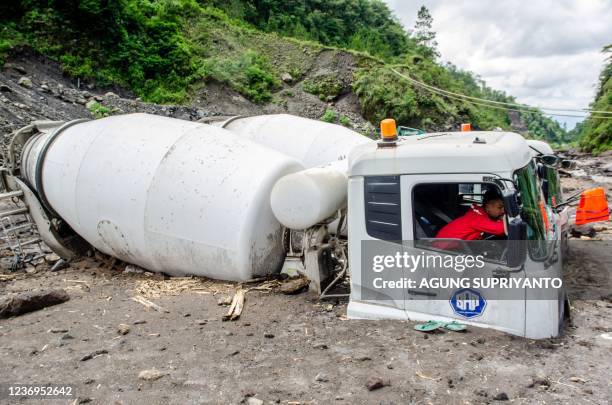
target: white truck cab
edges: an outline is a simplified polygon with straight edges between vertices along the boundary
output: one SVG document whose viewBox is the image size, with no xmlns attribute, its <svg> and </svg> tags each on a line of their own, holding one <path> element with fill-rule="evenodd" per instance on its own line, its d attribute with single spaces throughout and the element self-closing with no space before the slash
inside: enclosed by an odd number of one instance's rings
<svg viewBox="0 0 612 405">
<path fill-rule="evenodd" d="M 351 274 L 351 293 L 347 317 L 355 319 L 389 319 L 454 321 L 494 329 L 529 338 L 542 338 L 558 336 L 563 328 L 566 296 L 562 287 L 552 296 L 541 297 L 536 290 L 524 288 L 507 299 L 492 299 L 476 288 L 458 288 L 450 297 L 435 289 L 403 288 L 400 294 L 383 288 L 372 294 L 372 265 L 364 259 L 369 244 L 385 242 L 413 255 L 432 256 L 457 253 L 436 245 L 436 234 L 445 225 L 481 202 L 485 190 L 494 189 L 503 195 L 506 214 L 504 219 L 509 241 L 517 241 L 518 248 L 511 247 L 494 259 L 485 259 L 479 274 L 485 278 L 519 279 L 540 277 L 561 279 L 562 259 L 560 243 L 562 229 L 558 217 L 546 202 L 538 178 L 536 163 L 525 139 L 518 134 L 506 132 L 450 132 L 401 137 L 393 141 L 365 144 L 354 148 L 349 155 L 348 216 L 348 245 Z"/>
</svg>

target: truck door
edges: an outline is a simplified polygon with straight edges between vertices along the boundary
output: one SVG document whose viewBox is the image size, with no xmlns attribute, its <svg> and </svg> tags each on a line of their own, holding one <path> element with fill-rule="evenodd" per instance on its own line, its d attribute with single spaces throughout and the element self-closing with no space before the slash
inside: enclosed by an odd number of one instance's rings
<svg viewBox="0 0 612 405">
<path fill-rule="evenodd" d="M 530 164 L 516 171 L 514 177 L 521 196 L 522 210 L 522 215 L 527 225 L 527 231 L 529 259 L 525 266 L 527 278 L 561 278 L 562 272 L 562 255 L 561 248 L 563 227 L 560 222 L 544 204 L 544 196 L 536 181 L 536 167 L 532 161 Z M 542 338 L 558 336 L 560 332 L 564 316 L 565 290 L 562 288 L 552 292 L 539 289 L 526 289 L 526 303 L 525 336 L 532 338 Z"/>
<path fill-rule="evenodd" d="M 401 188 L 400 176 L 393 175 L 389 176 L 360 176 L 349 179 L 348 194 L 349 214 L 348 231 L 349 260 L 351 264 L 351 300 L 348 310 L 350 317 L 357 318 L 405 319 L 405 289 L 384 286 L 379 283 L 383 280 L 388 282 L 401 280 L 404 276 L 403 269 L 380 272 L 378 267 L 387 265 L 383 262 L 374 262 L 374 259 L 383 258 L 402 250 L 402 241 L 405 237 L 402 225 L 402 205 L 406 198 L 406 191 Z"/>
<path fill-rule="evenodd" d="M 432 282 L 414 289 L 407 289 L 404 307 L 408 318 L 414 320 L 458 320 L 465 323 L 494 328 L 518 335 L 525 335 L 525 311 L 524 290 L 514 291 L 502 299 L 498 295 L 475 286 L 475 278 L 485 281 L 497 278 L 522 278 L 525 274 L 522 268 L 509 269 L 503 255 L 506 241 L 491 241 L 491 246 L 487 246 L 488 242 L 468 243 L 461 240 L 447 240 L 436 238 L 436 234 L 448 223 L 464 215 L 468 211 L 481 204 L 484 191 L 499 186 L 482 180 L 491 175 L 464 174 L 401 175 L 401 188 L 406 191 L 402 204 L 402 226 L 408 252 L 413 256 L 422 257 L 420 266 L 414 273 L 422 275 L 415 278 L 421 282 L 424 277 Z M 465 262 L 467 256 L 476 259 L 481 256 L 477 266 L 475 261 Z M 468 279 L 463 285 L 458 284 L 463 279 Z M 451 282 L 450 277 L 460 281 Z"/>
</svg>

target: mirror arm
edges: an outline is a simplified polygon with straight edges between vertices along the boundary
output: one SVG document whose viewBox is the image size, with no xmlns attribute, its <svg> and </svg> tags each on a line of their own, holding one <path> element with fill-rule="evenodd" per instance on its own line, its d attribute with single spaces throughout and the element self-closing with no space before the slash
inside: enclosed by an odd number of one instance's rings
<svg viewBox="0 0 612 405">
<path fill-rule="evenodd" d="M 576 202 L 576 201 L 581 194 L 582 193 L 582 189 L 581 191 L 579 191 L 566 198 L 566 200 L 558 204 L 553 207 L 555 210 L 566 205 L 569 205 Z"/>
</svg>

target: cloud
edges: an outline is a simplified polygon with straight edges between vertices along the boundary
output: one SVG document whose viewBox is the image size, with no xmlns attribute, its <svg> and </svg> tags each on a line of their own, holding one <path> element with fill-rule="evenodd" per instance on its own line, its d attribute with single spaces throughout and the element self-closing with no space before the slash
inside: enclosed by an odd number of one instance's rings
<svg viewBox="0 0 612 405">
<path fill-rule="evenodd" d="M 386 1 L 406 28 L 413 28 L 418 8 L 423 4 L 428 7 L 433 18 L 441 59 L 478 74 L 492 87 L 505 91 L 522 102 L 540 106 L 566 108 L 586 108 L 593 99 L 597 82 L 604 60 L 601 49 L 612 41 L 612 3 L 608 0 L 508 0 L 501 2 L 486 0 L 459 1 L 455 0 L 430 0 L 419 2 L 396 0 Z M 572 123 L 576 121 L 559 116 L 559 121 Z"/>
</svg>

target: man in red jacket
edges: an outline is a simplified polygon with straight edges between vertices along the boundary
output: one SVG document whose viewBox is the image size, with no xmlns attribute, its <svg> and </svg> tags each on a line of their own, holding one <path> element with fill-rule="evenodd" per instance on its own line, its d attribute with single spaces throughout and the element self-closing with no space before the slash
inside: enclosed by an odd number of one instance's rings
<svg viewBox="0 0 612 405">
<path fill-rule="evenodd" d="M 482 207 L 475 204 L 462 216 L 452 221 L 446 225 L 437 233 L 436 238 L 449 238 L 467 240 L 480 240 L 484 238 L 484 234 L 499 236 L 504 236 L 506 233 L 503 217 L 505 213 L 503 201 L 500 195 L 494 190 L 489 190 L 484 194 Z"/>
</svg>

